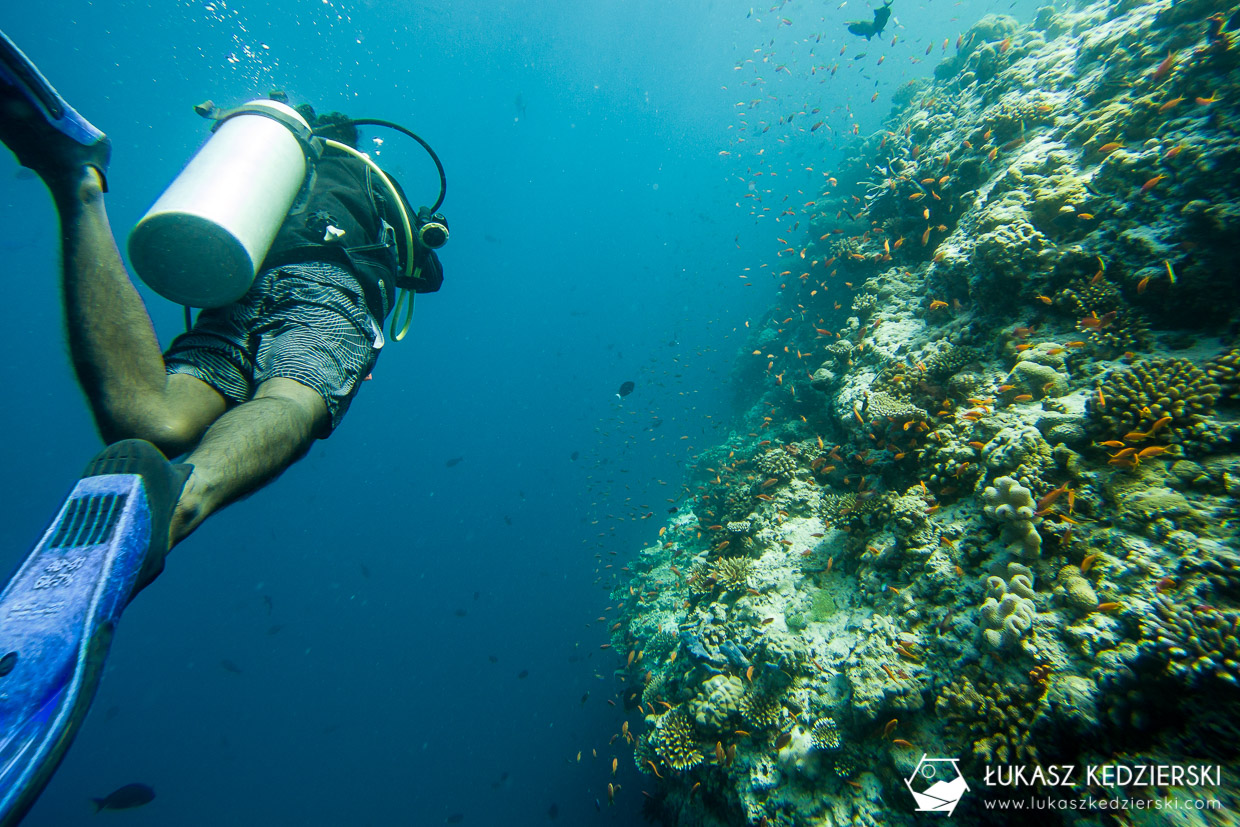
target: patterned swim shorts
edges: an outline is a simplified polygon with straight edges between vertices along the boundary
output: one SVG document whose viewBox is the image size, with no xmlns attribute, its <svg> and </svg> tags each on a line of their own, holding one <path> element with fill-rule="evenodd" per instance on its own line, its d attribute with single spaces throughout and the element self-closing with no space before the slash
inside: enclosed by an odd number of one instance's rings
<svg viewBox="0 0 1240 827">
<path fill-rule="evenodd" d="M 360 285 L 350 272 L 332 263 L 315 262 L 282 266 L 261 272 L 243 299 L 225 307 L 201 310 L 191 330 L 176 337 L 164 355 L 167 374 L 189 374 L 209 384 L 233 404 L 248 401 L 263 382 L 273 378 L 290 378 L 318 392 L 325 401 L 332 421 L 325 437 L 339 424 L 364 378 L 371 372 L 383 342 L 381 328 L 368 309 Z"/>
</svg>

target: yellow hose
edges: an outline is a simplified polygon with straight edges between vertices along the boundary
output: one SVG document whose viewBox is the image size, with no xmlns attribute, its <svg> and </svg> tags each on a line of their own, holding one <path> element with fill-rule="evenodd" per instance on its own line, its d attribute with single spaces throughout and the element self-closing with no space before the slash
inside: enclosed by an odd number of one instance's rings
<svg viewBox="0 0 1240 827">
<path fill-rule="evenodd" d="M 414 268 L 414 249 L 412 225 L 400 194 L 386 174 L 369 157 L 350 146 L 330 139 L 324 139 L 327 146 L 354 156 L 363 162 L 382 182 L 388 191 L 400 214 L 406 242 L 405 281 L 419 277 L 421 268 Z M 398 297 L 393 313 L 390 334 L 394 341 L 402 340 L 411 326 L 414 307 L 414 292 L 408 288 L 398 288 Z M 407 297 L 408 304 L 405 322 L 398 332 L 396 327 L 400 311 Z"/>
</svg>

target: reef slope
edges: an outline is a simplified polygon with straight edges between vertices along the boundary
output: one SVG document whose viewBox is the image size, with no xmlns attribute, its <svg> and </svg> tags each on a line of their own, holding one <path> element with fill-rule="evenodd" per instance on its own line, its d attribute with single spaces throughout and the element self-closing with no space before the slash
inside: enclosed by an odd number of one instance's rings
<svg viewBox="0 0 1240 827">
<path fill-rule="evenodd" d="M 1237 133 L 1240 51 L 1221 2 L 1099 3 L 1071 11 L 1041 10 L 1032 26 L 990 15 L 964 34 L 933 80 L 902 88 L 886 129 L 861 141 L 831 190 L 819 197 L 808 243 L 791 253 L 806 272 L 789 278 L 734 371 L 745 409 L 732 438 L 704 453 L 690 472 L 690 496 L 613 594 L 621 612 L 609 645 L 624 658 L 615 676 L 632 722 L 625 730 L 657 816 L 666 824 L 914 824 L 914 800 L 904 785 L 925 755 L 956 759 L 971 788 L 954 817 L 986 824 L 986 802 L 1047 791 L 980 784 L 987 766 L 1197 764 L 1220 767 L 1225 782 L 1205 789 L 1065 787 L 1056 796 L 1210 797 L 1232 813 L 1240 735 L 1240 558 L 1236 525 L 1240 480 L 1236 410 L 1240 357 L 1234 341 L 1240 250 L 1240 148 Z M 1072 811 L 1040 819 L 1099 823 L 1099 813 Z"/>
</svg>

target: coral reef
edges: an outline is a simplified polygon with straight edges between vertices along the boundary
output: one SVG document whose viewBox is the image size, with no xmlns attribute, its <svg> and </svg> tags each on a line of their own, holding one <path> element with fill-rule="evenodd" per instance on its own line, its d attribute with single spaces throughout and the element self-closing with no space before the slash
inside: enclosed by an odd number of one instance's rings
<svg viewBox="0 0 1240 827">
<path fill-rule="evenodd" d="M 902 86 L 883 129 L 850 143 L 849 155 L 781 236 L 779 300 L 749 332 L 733 375 L 739 410 L 725 438 L 700 453 L 658 539 L 610 585 L 619 616 L 607 646 L 629 658 L 615 673 L 620 697 L 643 714 L 633 750 L 667 825 L 916 824 L 904 785 L 922 755 L 959 756 L 976 798 L 1006 794 L 972 783 L 989 764 L 1186 763 L 1204 751 L 1233 775 L 1240 770 L 1240 519 L 1240 356 L 1234 321 L 1240 317 L 1240 151 L 1240 49 L 1218 3 L 1086 3 L 1043 8 L 1031 26 L 991 14 L 970 27 L 927 79 Z M 1098 815 L 1066 810 L 1062 823 L 1090 827 Z M 988 824 L 980 807 L 955 819 Z M 1210 795 L 1240 801 L 1229 782 Z"/>
</svg>

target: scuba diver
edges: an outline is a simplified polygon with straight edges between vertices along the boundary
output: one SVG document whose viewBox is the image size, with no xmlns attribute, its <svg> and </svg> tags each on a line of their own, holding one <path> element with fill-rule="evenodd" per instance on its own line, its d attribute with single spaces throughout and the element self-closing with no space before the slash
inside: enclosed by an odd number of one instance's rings
<svg viewBox="0 0 1240 827">
<path fill-rule="evenodd" d="M 25 55 L 0 32 L 0 140 L 51 190 L 61 229 L 64 314 L 73 365 L 106 448 L 91 461 L 40 541 L 0 593 L 0 827 L 17 823 L 31 807 L 67 750 L 94 696 L 115 625 L 127 603 L 161 573 L 167 553 L 216 511 L 271 482 L 337 427 L 384 345 L 383 323 L 395 305 L 391 338 L 400 339 L 411 323 L 412 294 L 438 291 L 444 275 L 435 250 L 448 240 L 447 221 L 438 213 L 446 188 L 443 166 L 423 139 L 395 124 L 291 108 L 282 93 L 223 112 L 208 103 L 194 109 L 215 121 L 214 133 L 132 233 L 127 243 L 135 271 L 153 289 L 186 305 L 187 330 L 162 352 L 145 306 L 122 260 L 105 212 L 110 141 L 65 102 Z M 398 186 L 357 148 L 359 124 L 391 127 L 420 142 L 437 165 L 441 189 L 434 205 L 414 212 Z M 410 301 L 403 329 L 396 331 L 401 304 Z M 190 326 L 190 306 L 203 308 Z"/>
</svg>

